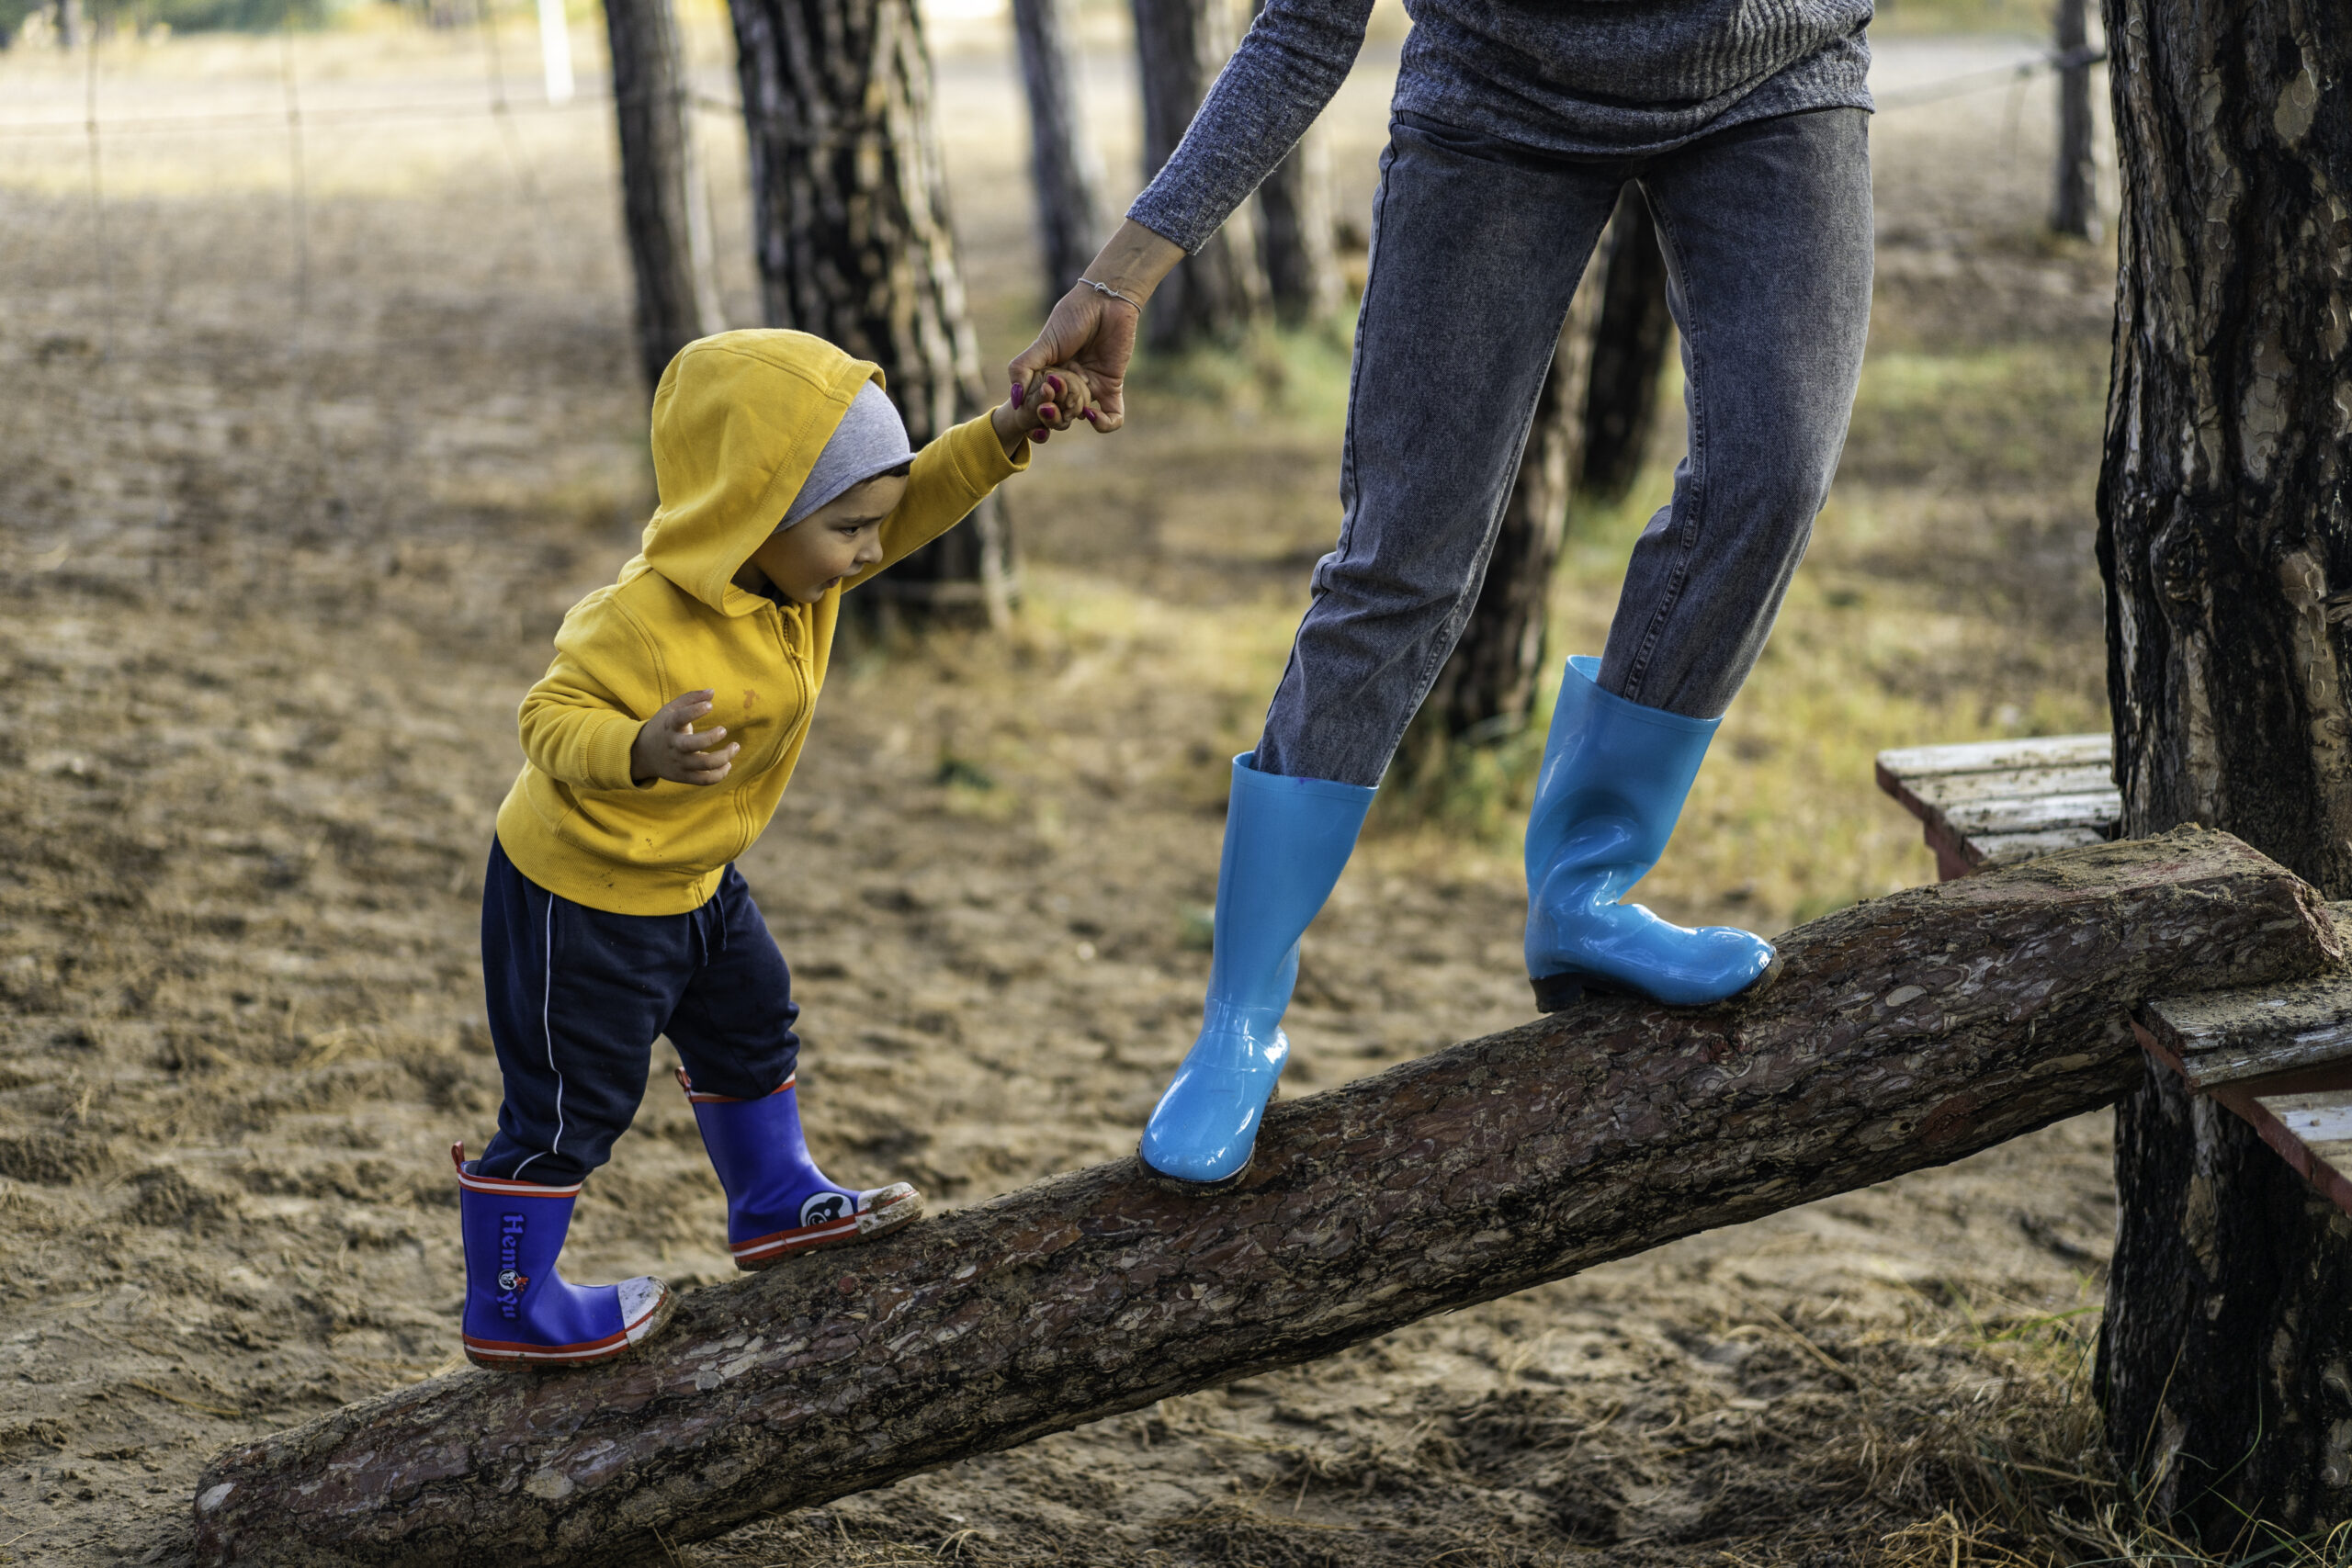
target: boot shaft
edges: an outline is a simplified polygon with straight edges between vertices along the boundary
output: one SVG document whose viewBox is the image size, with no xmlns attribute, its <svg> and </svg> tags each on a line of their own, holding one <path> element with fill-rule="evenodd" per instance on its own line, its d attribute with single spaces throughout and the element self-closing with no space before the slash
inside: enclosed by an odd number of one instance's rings
<svg viewBox="0 0 2352 1568">
<path fill-rule="evenodd" d="M 1525 842 L 1525 870 L 1532 895 L 1566 864 L 1616 871 L 1620 894 L 1647 872 L 1663 852 L 1721 720 L 1702 720 L 1646 707 L 1604 691 L 1597 683 L 1600 660 L 1580 656 L 1567 660 L 1547 739 Z"/>
<path fill-rule="evenodd" d="M 1216 898 L 1209 995 L 1212 1000 L 1253 1012 L 1270 1008 L 1278 1021 L 1295 979 L 1298 941 L 1331 892 L 1350 858 L 1375 792 L 1368 787 L 1258 773 L 1249 752 L 1235 758 Z"/>
</svg>

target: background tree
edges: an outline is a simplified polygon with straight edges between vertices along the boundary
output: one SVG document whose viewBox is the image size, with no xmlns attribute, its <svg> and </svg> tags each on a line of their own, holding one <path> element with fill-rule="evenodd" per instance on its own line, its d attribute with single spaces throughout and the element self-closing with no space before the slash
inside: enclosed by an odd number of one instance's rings
<svg viewBox="0 0 2352 1568">
<path fill-rule="evenodd" d="M 1074 0 L 1012 0 L 1017 48 L 1029 108 L 1033 147 L 1032 164 L 1045 276 L 1042 297 L 1048 310 L 1089 264 L 1102 238 L 1100 160 L 1086 131 L 1076 88 L 1079 63 Z"/>
<path fill-rule="evenodd" d="M 1544 381 L 1481 588 L 1460 638 L 1439 674 L 1408 737 L 1405 761 L 1408 772 L 1425 766 L 1454 742 L 1483 743 L 1513 735 L 1525 726 L 1545 678 L 1547 615 L 1551 577 L 1565 538 L 1573 479 L 1580 466 L 1594 329 L 1602 295 L 1602 267 L 1592 265 L 1578 287 Z"/>
<path fill-rule="evenodd" d="M 1260 255 L 1272 305 L 1279 318 L 1295 324 L 1328 320 L 1340 307 L 1342 285 L 1335 246 L 1331 168 L 1328 142 L 1317 122 L 1259 187 Z M 1264 0 L 1254 0 L 1253 13 L 1262 10 Z"/>
<path fill-rule="evenodd" d="M 2054 232 L 2087 239 L 2096 235 L 2090 73 L 2094 51 L 2087 45 L 2086 0 L 2057 0 L 2053 42 L 2058 58 L 2059 139 L 2050 223 Z"/>
<path fill-rule="evenodd" d="M 1342 283 L 1336 252 L 1329 145 L 1318 126 L 1313 126 L 1261 185 L 1257 194 L 1260 226 L 1260 257 L 1272 306 L 1280 320 L 1295 324 L 1328 320 L 1340 306 Z"/>
<path fill-rule="evenodd" d="M 1132 0 L 1143 109 L 1144 171 L 1148 179 L 1170 158 L 1232 47 L 1226 0 Z M 1230 335 L 1264 310 L 1266 290 L 1249 207 L 1245 203 L 1193 256 L 1178 265 L 1158 289 L 1144 324 L 1150 346 L 1164 349 Z"/>
<path fill-rule="evenodd" d="M 2142 837 L 2190 819 L 2228 829 L 2339 899 L 2352 897 L 2352 725 L 2343 672 L 2352 607 L 2352 13 L 2340 5 L 2107 0 L 2105 19 L 2122 191 L 2116 346 L 2099 497 L 2098 558 L 2109 587 L 2109 674 L 2125 833 Z M 2120 1220 L 2098 1369 L 2110 1444 L 2161 1512 L 2177 1512 L 2218 1550 L 2255 1514 L 2294 1530 L 2352 1517 L 2352 1221 L 2309 1190 L 2237 1118 L 2154 1068 L 2117 1116 Z"/>
<path fill-rule="evenodd" d="M 1674 341 L 1674 326 L 1667 298 L 1667 271 L 1652 214 L 1639 188 L 1628 185 L 1621 197 L 1598 257 L 1604 276 L 1590 355 L 1589 388 L 1584 404 L 1585 432 L 1577 491 L 1607 504 L 1624 499 L 1636 480 L 1656 423 L 1660 378 Z"/>
<path fill-rule="evenodd" d="M 708 203 L 696 164 L 690 117 L 690 91 L 680 33 L 670 0 L 605 0 L 622 175 L 624 223 L 636 280 L 636 320 L 640 360 L 650 389 L 680 347 L 695 339 L 724 329 L 716 278 Z"/>
<path fill-rule="evenodd" d="M 765 319 L 820 335 L 884 367 L 890 393 L 918 446 L 987 406 L 960 277 L 932 108 L 933 75 L 914 0 L 730 0 L 749 146 L 754 239 Z M 966 522 L 862 591 L 875 604 L 893 602 L 929 611 L 982 611 L 999 620 L 1011 599 L 1011 531 L 994 497 Z"/>
</svg>

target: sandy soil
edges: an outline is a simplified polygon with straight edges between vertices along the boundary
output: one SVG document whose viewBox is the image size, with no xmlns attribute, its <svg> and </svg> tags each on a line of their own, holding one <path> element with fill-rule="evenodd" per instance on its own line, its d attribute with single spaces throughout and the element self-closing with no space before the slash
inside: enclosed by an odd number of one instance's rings
<svg viewBox="0 0 2352 1568">
<path fill-rule="evenodd" d="M 478 41 L 304 39 L 292 54 L 308 123 L 297 224 L 277 45 L 192 40 L 100 56 L 105 116 L 246 112 L 280 120 L 107 134 L 94 209 L 85 145 L 61 130 L 0 143 L 0 1562 L 172 1561 L 197 1467 L 217 1447 L 456 1365 L 459 1258 L 447 1145 L 487 1134 L 498 1095 L 481 1019 L 474 920 L 492 813 L 517 763 L 512 713 L 564 607 L 628 556 L 649 497 L 603 111 L 487 113 Z M 2045 1461 L 2081 1438 L 2076 1359 L 2112 1224 L 2105 1121 L 2092 1117 L 1978 1157 L 1415 1326 L 1319 1365 L 1232 1384 L 674 1552 L 675 1562 L 1625 1563 L 1871 1559 L 1984 1516 L 1987 1447 L 2030 1427 Z M 742 864 L 798 979 L 811 1142 L 844 1179 L 912 1179 L 952 1205 L 1125 1152 L 1197 1017 L 1226 757 L 1248 743 L 1336 509 L 1332 379 L 1277 386 L 1291 344 L 1216 399 L 1172 370 L 1147 379 L 1128 434 L 1055 443 L 1013 500 L 1027 554 L 1027 603 L 1013 635 L 899 637 L 849 650 L 783 814 Z M 1869 789 L 1870 747 L 2100 718 L 2096 585 L 2086 559 L 2109 259 L 2037 241 L 2049 104 L 2039 88 L 1891 110 L 1879 120 L 1883 297 L 1872 384 L 1822 543 L 1655 899 L 1683 917 L 1734 914 L 1767 928 L 1931 874 L 1906 822 Z M 1310 942 L 1289 1091 L 1307 1093 L 1524 1015 L 1512 844 L 1397 818 L 1374 833 Z M 642 1114 L 582 1203 L 566 1271 L 589 1280 L 652 1269 L 688 1288 L 727 1278 L 721 1201 L 684 1103 L 657 1076 Z M 945 62 L 941 96 L 978 319 L 994 359 L 1016 344 L 1032 298 L 1016 102 L 1001 60 L 982 49 Z M 1560 587 L 1564 638 L 1604 625 L 1630 512 L 1593 518 Z M 1385 87 L 1376 51 L 1333 117 L 1346 209 L 1366 205 Z M 77 71 L 0 55 L 6 119 L 78 124 Z M 2007 45 L 1890 47 L 1883 80 L 1928 82 L 2016 57 Z M 1114 170 L 1132 159 L 1128 91 L 1107 57 L 1089 76 Z M 335 120 L 329 112 L 432 98 L 459 106 L 447 120 Z M 707 123 L 718 188 L 740 192 L 740 148 Z M 740 243 L 729 280 L 738 321 L 752 319 Z"/>
</svg>

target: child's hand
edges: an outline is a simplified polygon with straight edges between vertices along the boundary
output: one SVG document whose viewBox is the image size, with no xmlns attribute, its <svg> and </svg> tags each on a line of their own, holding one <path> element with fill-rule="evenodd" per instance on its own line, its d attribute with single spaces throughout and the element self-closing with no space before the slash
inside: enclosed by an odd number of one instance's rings
<svg viewBox="0 0 2352 1568">
<path fill-rule="evenodd" d="M 631 776 L 640 786 L 657 779 L 698 785 L 715 784 L 726 777 L 740 746 L 732 743 L 713 750 L 727 735 L 723 727 L 696 734 L 692 722 L 711 711 L 715 691 L 707 689 L 674 697 L 641 726 L 631 748 Z"/>
<path fill-rule="evenodd" d="M 992 410 L 992 423 L 1009 457 L 1017 455 L 1022 438 L 1044 443 L 1054 431 L 1067 430 L 1080 418 L 1091 421 L 1096 417 L 1091 386 L 1082 372 L 1064 364 L 1047 370 L 1026 393 L 1015 387 L 1011 400 Z"/>
</svg>

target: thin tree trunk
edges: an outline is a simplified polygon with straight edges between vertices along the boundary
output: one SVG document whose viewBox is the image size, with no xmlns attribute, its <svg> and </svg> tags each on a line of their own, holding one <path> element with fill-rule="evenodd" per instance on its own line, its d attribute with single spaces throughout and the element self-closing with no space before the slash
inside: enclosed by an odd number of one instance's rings
<svg viewBox="0 0 2352 1568">
<path fill-rule="evenodd" d="M 1329 318 L 1340 307 L 1342 285 L 1335 246 L 1331 170 L 1328 141 L 1318 124 L 1313 125 L 1262 184 L 1257 192 L 1261 258 L 1273 310 L 1281 320 L 1295 324 L 1314 323 Z M 1253 0 L 1252 14 L 1263 10 L 1264 0 Z"/>
<path fill-rule="evenodd" d="M 2189 976 L 2211 985 L 2251 985 L 2317 971 L 2344 955 L 2312 890 L 2223 834 L 2187 832 L 2155 841 L 2103 845 L 1857 906 L 1785 934 L 1781 981 L 1745 1005 L 1689 1010 L 1601 999 L 1271 1111 L 1250 1170 L 1237 1190 L 1206 1195 L 1147 1178 L 1132 1157 L 1056 1179 L 878 1240 L 685 1296 L 673 1324 L 628 1361 L 544 1377 L 458 1372 L 379 1397 L 217 1458 L 199 1478 L 195 1515 L 202 1562 L 334 1568 L 345 1564 L 635 1565 L 772 1509 L 802 1507 L 1251 1372 L 1324 1356 L 1420 1318 L 1524 1289 L 1672 1239 L 1933 1166 L 2114 1100 L 2140 1071 L 2126 1010 Z"/>
<path fill-rule="evenodd" d="M 1524 728 L 1544 680 L 1550 581 L 1565 539 L 1573 478 L 1580 468 L 1594 327 L 1600 312 L 1602 267 L 1589 265 L 1573 300 L 1541 391 L 1476 602 L 1408 739 L 1406 767 L 1414 770 L 1453 743 L 1482 744 L 1500 739 Z"/>
<path fill-rule="evenodd" d="M 2209 6 L 2199 0 L 2108 0 L 2105 20 L 2123 197 L 2115 357 L 2099 500 L 2098 558 L 2109 587 L 2109 671 L 2124 832 L 2141 836 L 2188 820 L 2224 826 L 2339 897 L 2352 894 L 2352 714 L 2346 696 L 2346 625 L 2352 620 L 2352 498 L 2346 490 L 2352 378 L 2352 226 L 2342 185 L 2352 162 L 2352 15 L 2339 6 Z M 2348 1238 L 2342 1215 L 2308 1194 L 2245 1125 L 2152 1074 L 2118 1115 L 2119 1224 L 2099 1371 L 2110 1441 L 2161 1511 L 2177 1511 L 2219 1550 L 2256 1515 L 2294 1530 L 2352 1515 L 2352 1314 L 2344 1309 Z"/>
<path fill-rule="evenodd" d="M 639 352 L 650 390 L 676 352 L 688 342 L 725 328 L 716 284 L 708 205 L 695 155 L 684 48 L 670 0 L 605 0 L 622 173 L 624 224 L 634 266 Z"/>
<path fill-rule="evenodd" d="M 1032 161 L 1045 278 L 1041 296 L 1049 309 L 1082 272 L 1101 242 L 1101 162 L 1085 127 L 1078 98 L 1079 53 L 1076 43 L 1077 23 L 1073 0 L 1013 0 L 1012 12 L 1032 130 Z"/>
<path fill-rule="evenodd" d="M 1629 185 L 1622 195 L 1604 240 L 1605 276 L 1599 322 L 1595 326 L 1578 491 L 1604 504 L 1624 499 L 1635 482 L 1656 423 L 1660 381 L 1674 342 L 1674 325 L 1668 301 L 1668 275 L 1653 217 L 1639 187 Z"/>
<path fill-rule="evenodd" d="M 1143 108 L 1144 168 L 1147 177 L 1157 173 L 1174 151 L 1231 48 L 1227 0 L 1132 0 Z M 1151 346 L 1164 350 L 1230 336 L 1263 311 L 1267 293 L 1247 203 L 1189 259 L 1180 264 L 1158 289 L 1145 324 Z"/>
<path fill-rule="evenodd" d="M 932 111 L 932 73 L 914 0 L 730 0 L 749 144 L 755 241 L 764 312 L 770 322 L 812 333 L 882 367 L 891 394 L 918 447 L 985 407 L 976 342 L 967 318 Z M 990 499 L 965 524 L 896 566 L 857 596 L 933 611 L 982 611 L 998 619 L 1011 593 L 1011 540 L 1002 505 Z"/>
<path fill-rule="evenodd" d="M 1319 125 L 1312 127 L 1260 186 L 1258 197 L 1261 261 L 1272 303 L 1279 319 L 1295 325 L 1329 320 L 1340 307 L 1342 287 L 1335 243 L 1329 143 Z"/>
<path fill-rule="evenodd" d="M 2086 0 L 2057 0 L 2053 44 L 2060 62 L 2058 73 L 2059 104 L 2058 147 L 2050 226 L 2057 233 L 2088 239 L 2096 234 L 2090 51 L 2087 46 Z"/>
</svg>

